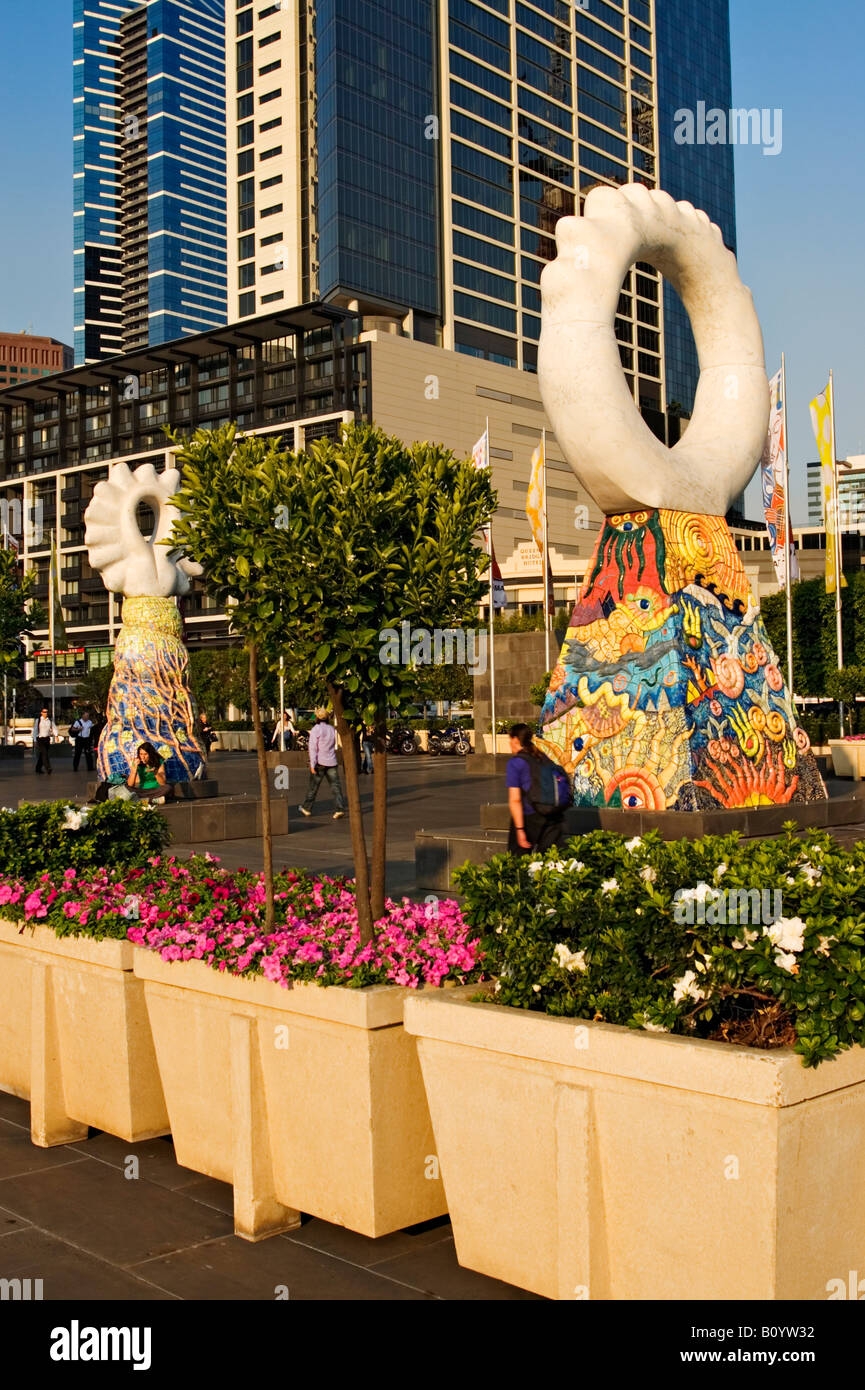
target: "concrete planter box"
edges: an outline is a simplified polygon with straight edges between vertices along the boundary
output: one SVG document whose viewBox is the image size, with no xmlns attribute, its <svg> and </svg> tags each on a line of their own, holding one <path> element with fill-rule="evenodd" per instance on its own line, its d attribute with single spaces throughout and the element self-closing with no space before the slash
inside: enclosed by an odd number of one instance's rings
<svg viewBox="0 0 865 1390">
<path fill-rule="evenodd" d="M 31 1135 L 34 1143 L 44 1148 L 86 1138 L 89 1125 L 132 1142 L 168 1133 L 168 1121 L 141 984 L 132 973 L 133 948 L 130 942 L 56 936 L 50 928 L 15 924 L 0 920 L 0 1088 L 31 1101 Z"/>
<path fill-rule="evenodd" d="M 217 737 L 217 742 L 212 746 L 215 751 L 254 751 L 256 747 L 256 738 L 254 730 L 215 730 Z"/>
<path fill-rule="evenodd" d="M 299 984 L 290 990 L 261 978 L 243 979 L 217 972 L 200 961 L 166 963 L 155 953 L 137 949 L 134 970 L 143 984 L 179 1164 L 234 1185 L 235 1233 L 252 1241 L 298 1225 L 301 1210 L 373 1238 L 445 1214 L 444 1193 L 436 1168 L 433 1136 L 414 1039 L 402 1029 L 404 999 L 412 990 L 389 986 L 356 989 Z"/>
<path fill-rule="evenodd" d="M 792 1050 L 764 1051 L 558 1018 L 470 1001 L 470 988 L 407 1000 L 404 1026 L 416 1036 L 459 1261 L 470 1268 L 554 1299 L 635 1300 L 826 1300 L 828 1282 L 860 1267 L 865 1240 L 865 1049 L 853 1049 L 815 1069 L 805 1069 Z"/>
<path fill-rule="evenodd" d="M 849 778 L 859 782 L 865 775 L 865 740 L 838 740 L 830 740 L 829 746 L 834 770 L 836 777 Z"/>
</svg>

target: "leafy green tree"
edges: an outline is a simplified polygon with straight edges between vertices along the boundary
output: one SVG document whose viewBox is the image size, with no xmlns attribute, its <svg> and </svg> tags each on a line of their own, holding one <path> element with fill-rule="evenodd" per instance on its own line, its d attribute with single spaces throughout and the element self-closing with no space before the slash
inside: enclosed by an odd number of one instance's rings
<svg viewBox="0 0 865 1390">
<path fill-rule="evenodd" d="M 830 695 L 830 684 L 837 676 L 837 655 L 835 595 L 826 593 L 823 577 L 797 582 L 792 587 L 793 647 L 794 684 L 796 693 L 803 696 L 819 697 Z M 851 570 L 846 573 L 847 585 L 842 591 L 842 639 L 844 665 L 854 667 L 865 666 L 865 570 Z M 786 673 L 787 640 L 786 631 L 786 597 L 783 590 L 762 600 L 761 611 L 772 644 L 782 669 Z"/>
<path fill-rule="evenodd" d="M 264 810 L 265 876 L 272 903 L 272 859 L 266 763 L 256 691 L 260 664 L 283 657 L 299 678 L 323 680 L 342 740 L 361 939 L 371 940 L 374 921 L 384 913 L 387 810 L 386 714 L 389 707 L 402 708 L 411 700 L 417 672 L 394 655 L 392 635 L 407 621 L 412 629 L 455 628 L 473 621 L 485 590 L 482 576 L 489 562 L 477 535 L 494 512 L 495 498 L 488 476 L 439 446 L 419 442 L 409 447 L 371 426 L 345 426 L 340 440 L 319 439 L 308 452 L 287 453 L 265 438 L 239 436 L 234 426 L 196 433 L 181 449 L 184 485 L 176 500 L 181 514 L 172 539 L 204 567 L 205 580 L 220 602 L 231 602 L 231 625 L 243 638 L 248 653 Z M 355 731 L 364 720 L 375 725 L 375 778 L 371 871 L 360 799 L 358 768 L 353 752 Z"/>
<path fill-rule="evenodd" d="M 0 547 L 0 674 L 14 675 L 21 671 L 23 660 L 21 637 L 32 635 L 32 630 L 45 622 L 45 613 L 33 597 L 36 580 L 35 572 L 24 573 L 16 552 Z"/>
<path fill-rule="evenodd" d="M 78 701 L 93 710 L 100 712 L 104 712 L 107 706 L 108 695 L 114 672 L 114 667 L 113 663 L 107 666 L 98 667 L 88 671 L 86 675 L 79 680 L 76 687 L 76 697 Z"/>
<path fill-rule="evenodd" d="M 467 666 L 455 664 L 421 665 L 416 668 L 416 682 L 414 699 L 419 703 L 430 701 L 441 701 L 451 703 L 472 702 L 474 689 L 472 676 Z"/>
</svg>

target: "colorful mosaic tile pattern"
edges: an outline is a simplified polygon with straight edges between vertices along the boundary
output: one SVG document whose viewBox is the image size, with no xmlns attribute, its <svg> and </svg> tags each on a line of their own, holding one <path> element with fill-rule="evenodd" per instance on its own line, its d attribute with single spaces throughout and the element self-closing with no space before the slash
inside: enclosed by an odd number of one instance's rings
<svg viewBox="0 0 865 1390">
<path fill-rule="evenodd" d="M 151 742 L 163 758 L 169 782 L 191 781 L 204 762 L 204 753 L 194 734 L 195 710 L 188 684 L 188 653 L 181 638 L 182 626 L 176 605 L 171 598 L 127 597 L 123 605 L 123 623 L 115 647 L 115 669 L 106 709 L 107 721 L 99 742 L 97 767 L 102 780 L 113 774 L 128 775 L 140 742 Z"/>
<path fill-rule="evenodd" d="M 827 796 L 804 730 L 798 725 L 792 701 L 724 518 L 661 510 L 642 511 L 606 517 L 583 592 L 579 596 L 541 715 L 537 743 L 572 775 L 576 805 L 668 810 L 704 810 L 820 800 Z"/>
</svg>

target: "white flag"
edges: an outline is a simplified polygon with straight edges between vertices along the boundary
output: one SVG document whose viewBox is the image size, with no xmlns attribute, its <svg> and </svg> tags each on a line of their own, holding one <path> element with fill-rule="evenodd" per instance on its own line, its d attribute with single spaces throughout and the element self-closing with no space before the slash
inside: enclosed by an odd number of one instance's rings
<svg viewBox="0 0 865 1390">
<path fill-rule="evenodd" d="M 476 469 L 490 469 L 489 436 L 488 429 L 485 429 L 484 433 L 474 446 L 472 452 L 472 460 L 473 464 Z"/>
</svg>

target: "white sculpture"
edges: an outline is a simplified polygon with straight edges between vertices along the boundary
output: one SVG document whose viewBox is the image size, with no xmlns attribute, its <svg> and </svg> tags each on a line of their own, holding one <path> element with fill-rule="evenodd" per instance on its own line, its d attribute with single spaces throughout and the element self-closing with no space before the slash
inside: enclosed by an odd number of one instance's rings
<svg viewBox="0 0 865 1390">
<path fill-rule="evenodd" d="M 166 543 L 179 512 L 172 501 L 180 486 L 180 472 L 171 468 L 158 475 L 152 464 L 141 464 L 134 472 L 123 461 L 112 466 L 108 478 L 97 485 L 85 515 L 85 540 L 91 565 L 100 572 L 107 589 L 124 594 L 122 625 L 115 644 L 114 671 L 106 709 L 106 722 L 97 748 L 100 779 L 127 778 L 142 743 L 151 743 L 162 757 L 170 783 L 183 782 L 203 774 L 205 755 L 195 733 L 195 711 L 188 680 L 189 657 L 182 637 L 182 621 L 174 597 L 188 593 L 191 578 L 202 574 L 201 566 L 183 557 L 180 551 Z M 151 535 L 142 535 L 136 509 L 145 501 L 156 515 Z"/>
<path fill-rule="evenodd" d="M 543 318 L 537 363 L 543 402 L 564 455 L 602 511 L 609 515 L 646 507 L 722 517 L 750 479 L 760 459 L 768 427 L 769 393 L 761 332 L 750 291 L 742 284 L 734 255 L 724 246 L 720 229 L 688 202 L 675 202 L 668 194 L 636 184 L 596 189 L 588 195 L 583 216 L 561 218 L 556 227 L 558 256 L 542 273 Z M 682 439 L 670 450 L 653 435 L 639 413 L 624 376 L 614 331 L 618 300 L 626 273 L 637 260 L 655 266 L 675 286 L 691 319 L 701 370 L 692 418 Z"/>
<path fill-rule="evenodd" d="M 188 593 L 190 577 L 201 576 L 202 568 L 165 544 L 178 513 L 171 500 L 180 487 L 180 472 L 169 468 L 159 475 L 152 464 L 144 464 L 132 472 L 124 461 L 111 467 L 108 479 L 98 483 L 85 515 L 85 541 L 91 566 L 100 572 L 107 589 L 132 597 L 167 597 Z M 157 518 L 152 534 L 147 538 L 141 533 L 136 514 L 140 502 L 148 503 Z"/>
</svg>

